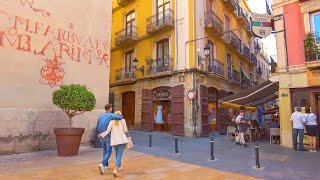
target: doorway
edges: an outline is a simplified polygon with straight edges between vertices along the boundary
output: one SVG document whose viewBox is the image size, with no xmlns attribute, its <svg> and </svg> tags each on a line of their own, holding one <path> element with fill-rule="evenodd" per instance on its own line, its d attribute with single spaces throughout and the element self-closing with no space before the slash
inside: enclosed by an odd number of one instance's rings
<svg viewBox="0 0 320 180">
<path fill-rule="evenodd" d="M 170 121 L 169 115 L 171 107 L 171 103 L 169 100 L 165 100 L 163 101 L 154 101 L 153 106 L 153 113 L 154 121 L 153 128 L 155 131 L 170 132 L 171 130 L 171 126 L 172 122 L 168 122 Z"/>
<path fill-rule="evenodd" d="M 126 119 L 127 127 L 130 129 L 134 129 L 135 123 L 135 92 L 131 91 L 130 92 L 126 92 L 122 94 L 122 113 L 125 119 Z"/>
</svg>

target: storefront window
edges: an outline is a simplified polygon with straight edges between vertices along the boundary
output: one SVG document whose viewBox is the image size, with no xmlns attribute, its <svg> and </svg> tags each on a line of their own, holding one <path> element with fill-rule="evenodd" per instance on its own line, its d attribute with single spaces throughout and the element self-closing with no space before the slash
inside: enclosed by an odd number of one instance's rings
<svg viewBox="0 0 320 180">
<path fill-rule="evenodd" d="M 296 92 L 292 92 L 291 97 L 292 95 L 292 99 L 293 111 L 296 111 L 297 106 L 301 106 L 302 108 L 302 113 L 305 113 L 305 111 L 304 111 L 306 107 L 311 107 L 310 94 L 310 92 L 308 91 L 298 91 Z"/>
</svg>

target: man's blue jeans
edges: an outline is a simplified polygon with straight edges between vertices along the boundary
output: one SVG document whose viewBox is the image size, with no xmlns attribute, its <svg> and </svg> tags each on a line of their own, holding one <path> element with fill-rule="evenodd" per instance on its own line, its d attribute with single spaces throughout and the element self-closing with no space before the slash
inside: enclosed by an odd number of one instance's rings
<svg viewBox="0 0 320 180">
<path fill-rule="evenodd" d="M 102 164 L 105 166 L 109 166 L 108 162 L 112 152 L 112 147 L 110 145 L 110 139 L 102 138 L 100 140 L 103 150 L 103 157 Z"/>
<path fill-rule="evenodd" d="M 293 129 L 293 146 L 294 150 L 297 150 L 297 137 L 299 133 L 299 150 L 302 150 L 303 148 L 304 131 L 304 129 Z"/>
<path fill-rule="evenodd" d="M 121 161 L 123 153 L 125 146 L 125 144 L 118 144 L 120 145 L 115 145 L 114 147 L 116 154 L 116 159 L 115 166 L 120 167 L 121 165 Z"/>
</svg>

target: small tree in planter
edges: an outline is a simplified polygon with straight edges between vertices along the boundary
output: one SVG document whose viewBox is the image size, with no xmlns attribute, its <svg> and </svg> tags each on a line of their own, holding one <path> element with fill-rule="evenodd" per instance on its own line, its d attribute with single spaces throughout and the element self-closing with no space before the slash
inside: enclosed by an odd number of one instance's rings
<svg viewBox="0 0 320 180">
<path fill-rule="evenodd" d="M 306 35 L 306 39 L 305 37 L 304 45 L 306 60 L 309 61 L 317 60 L 317 55 L 318 55 L 320 50 L 319 46 L 316 41 L 317 37 L 315 33 L 309 33 L 307 34 Z"/>
<path fill-rule="evenodd" d="M 69 85 L 64 85 L 59 89 L 54 92 L 52 98 L 54 104 L 63 110 L 69 119 L 68 128 L 55 128 L 54 132 L 56 135 L 57 151 L 59 156 L 74 156 L 78 154 L 78 152 L 82 136 L 84 132 L 84 128 L 72 128 L 72 118 L 77 115 L 79 115 L 87 111 L 91 111 L 95 108 L 96 100 L 94 95 L 86 86 L 82 85 L 74 84 Z"/>
</svg>

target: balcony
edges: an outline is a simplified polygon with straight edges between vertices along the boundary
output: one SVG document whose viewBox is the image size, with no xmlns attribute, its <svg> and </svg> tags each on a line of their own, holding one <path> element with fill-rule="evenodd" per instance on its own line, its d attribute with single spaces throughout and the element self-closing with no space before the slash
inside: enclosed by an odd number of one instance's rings
<svg viewBox="0 0 320 180">
<path fill-rule="evenodd" d="M 252 85 L 251 84 L 251 80 L 248 78 L 244 76 L 242 76 L 241 79 L 241 86 L 244 87 L 251 87 Z"/>
<path fill-rule="evenodd" d="M 117 0 L 118 5 L 120 6 L 124 6 L 128 4 L 134 0 Z"/>
<path fill-rule="evenodd" d="M 211 33 L 213 36 L 220 37 L 223 35 L 223 21 L 212 11 L 207 11 L 205 15 L 205 27 L 209 33 Z"/>
<path fill-rule="evenodd" d="M 171 29 L 175 27 L 174 18 L 174 14 L 173 10 L 169 9 L 167 9 L 163 12 L 158 13 L 160 14 L 156 14 L 148 18 L 147 19 L 147 33 L 151 35 Z"/>
<path fill-rule="evenodd" d="M 135 75 L 133 70 L 129 70 L 131 71 L 127 70 L 127 71 L 123 68 L 121 69 L 116 70 L 116 74 L 115 72 L 116 76 L 115 79 L 116 81 L 133 80 L 135 79 Z"/>
<path fill-rule="evenodd" d="M 231 74 L 229 74 L 229 79 L 230 77 L 232 81 L 238 83 L 240 83 L 240 72 L 234 69 L 233 70 Z"/>
<path fill-rule="evenodd" d="M 242 26 L 246 26 L 249 25 L 248 22 L 248 20 L 245 14 L 244 13 L 242 8 L 238 5 L 237 12 L 238 21 Z"/>
<path fill-rule="evenodd" d="M 252 53 L 251 56 L 251 62 L 255 65 L 253 66 L 257 66 L 257 59 L 256 55 Z"/>
<path fill-rule="evenodd" d="M 242 44 L 240 49 L 241 49 L 240 53 L 244 60 L 249 61 L 247 62 L 251 62 L 250 59 L 250 49 L 244 44 Z"/>
<path fill-rule="evenodd" d="M 138 40 L 138 31 L 136 26 L 131 26 L 133 27 L 123 29 L 115 33 L 115 45 L 119 47 L 122 47 L 130 45 L 134 43 Z"/>
<path fill-rule="evenodd" d="M 232 12 L 236 10 L 237 3 L 236 0 L 225 0 L 223 1 L 226 8 L 227 9 Z"/>
<path fill-rule="evenodd" d="M 307 68 L 312 69 L 319 68 L 320 66 L 320 51 L 317 49 L 320 49 L 320 42 L 319 44 L 320 39 L 314 38 L 313 43 L 313 45 L 308 48 L 312 50 L 311 51 L 310 53 L 305 52 L 305 54 L 306 64 Z M 311 42 L 312 44 L 312 39 Z"/>
<path fill-rule="evenodd" d="M 228 47 L 229 45 L 229 48 L 234 48 L 238 50 L 240 48 L 239 39 L 233 32 L 229 32 L 231 33 L 226 33 L 225 38 L 225 40 L 227 44 Z"/>
<path fill-rule="evenodd" d="M 160 58 L 156 59 L 152 59 L 148 64 L 147 75 L 150 76 L 164 75 L 171 74 L 173 70 L 172 63 L 172 58 L 169 56 L 162 59 Z"/>
<path fill-rule="evenodd" d="M 208 72 L 211 73 L 224 77 L 224 64 L 220 62 L 216 59 L 212 58 L 214 59 L 210 59 L 208 65 Z"/>
</svg>

